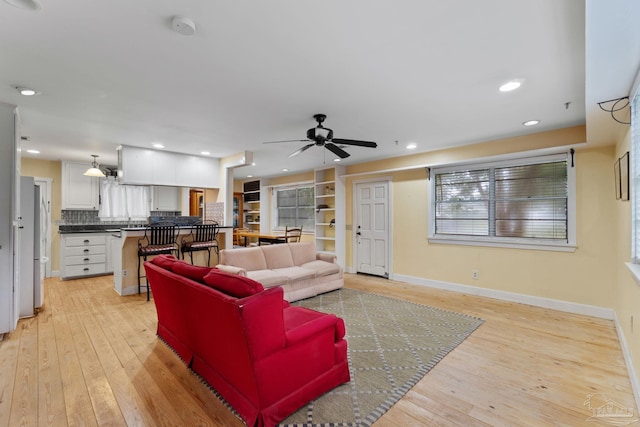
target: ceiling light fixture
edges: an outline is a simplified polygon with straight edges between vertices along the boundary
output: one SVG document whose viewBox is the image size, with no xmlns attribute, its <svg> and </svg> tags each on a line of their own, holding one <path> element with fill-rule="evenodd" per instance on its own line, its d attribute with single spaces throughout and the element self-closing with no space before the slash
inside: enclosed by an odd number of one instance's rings
<svg viewBox="0 0 640 427">
<path fill-rule="evenodd" d="M 500 86 L 499 89 L 500 92 L 507 92 L 512 91 L 519 88 L 521 86 L 522 82 L 517 80 L 512 80 Z"/>
<path fill-rule="evenodd" d="M 336 158 L 335 157 L 334 162 L 339 162 L 342 160 L 340 158 Z"/>
<path fill-rule="evenodd" d="M 203 151 L 202 150 L 201 155 L 208 156 L 212 153 L 209 152 L 207 151 Z"/>
<path fill-rule="evenodd" d="M 247 175 L 247 178 L 251 178 L 254 176 L 252 175 Z"/>
<path fill-rule="evenodd" d="M 92 167 L 87 170 L 84 174 L 85 176 L 96 177 L 105 177 L 105 174 L 99 169 L 98 164 L 96 158 L 97 160 L 98 155 L 90 155 L 94 158 L 92 163 Z"/>
<path fill-rule="evenodd" d="M 406 149 L 412 150 L 413 149 L 417 148 L 417 144 L 415 143 L 409 143 L 408 145 L 407 143 Z"/>
<path fill-rule="evenodd" d="M 25 87 L 21 87 L 19 86 L 15 88 L 18 90 L 21 95 L 26 96 L 31 96 L 38 95 L 41 93 L 33 89 Z"/>
<path fill-rule="evenodd" d="M 530 120 L 523 122 L 524 127 L 525 126 L 532 126 L 536 125 L 540 123 L 540 120 Z"/>
<path fill-rule="evenodd" d="M 14 7 L 25 10 L 30 10 L 34 11 L 42 8 L 41 4 L 39 0 L 4 0 L 5 2 Z"/>
<path fill-rule="evenodd" d="M 162 149 L 166 147 L 162 144 L 160 143 L 152 143 L 153 148 Z"/>
<path fill-rule="evenodd" d="M 286 168 L 283 168 L 282 170 L 283 172 L 287 172 L 290 170 Z"/>
<path fill-rule="evenodd" d="M 25 151 L 28 153 L 33 154 L 40 154 L 40 151 L 38 150 L 33 149 L 29 149 Z"/>
</svg>

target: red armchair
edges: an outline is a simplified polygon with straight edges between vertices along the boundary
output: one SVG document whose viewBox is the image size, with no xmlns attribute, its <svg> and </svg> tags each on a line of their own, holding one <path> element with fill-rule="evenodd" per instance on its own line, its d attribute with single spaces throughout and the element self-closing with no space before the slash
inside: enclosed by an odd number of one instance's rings
<svg viewBox="0 0 640 427">
<path fill-rule="evenodd" d="M 350 380 L 347 358 L 347 343 L 344 339 L 345 329 L 342 318 L 299 307 L 291 307 L 283 298 L 283 290 L 277 286 L 264 291 L 259 283 L 245 277 L 222 273 L 217 270 L 191 266 L 181 261 L 170 261 L 170 257 L 164 257 L 152 262 L 146 262 L 145 267 L 158 313 L 158 336 L 174 349 L 185 362 L 223 396 L 249 426 L 273 426 L 313 399 L 341 384 Z"/>
</svg>

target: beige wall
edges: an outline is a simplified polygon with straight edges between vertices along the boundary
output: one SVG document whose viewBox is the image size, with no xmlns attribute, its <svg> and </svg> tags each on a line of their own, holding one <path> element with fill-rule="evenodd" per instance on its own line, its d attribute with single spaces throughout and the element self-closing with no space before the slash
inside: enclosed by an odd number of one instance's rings
<svg viewBox="0 0 640 427">
<path fill-rule="evenodd" d="M 616 305 L 614 292 L 616 263 L 614 238 L 615 224 L 611 219 L 615 212 L 612 168 L 614 157 L 613 146 L 589 148 L 582 143 L 586 139 L 584 126 L 572 128 L 429 153 L 348 167 L 346 175 L 376 170 L 387 170 L 387 173 L 349 177 L 346 182 L 347 202 L 347 265 L 352 266 L 353 183 L 359 179 L 367 179 L 378 176 L 392 177 L 392 274 L 478 287 L 610 308 Z M 391 172 L 395 168 L 406 168 L 412 165 L 434 165 L 495 155 L 568 145 L 576 145 L 577 213 L 577 250 L 572 253 L 547 251 L 436 244 L 427 242 L 427 180 L 424 168 Z M 480 270 L 480 280 L 471 280 L 471 270 Z"/>
<path fill-rule="evenodd" d="M 630 351 L 634 366 L 636 370 L 640 369 L 640 342 L 632 326 L 632 316 L 636 322 L 640 322 L 640 286 L 634 279 L 624 263 L 631 261 L 631 201 L 613 201 L 614 213 L 611 220 L 615 225 L 614 233 L 617 244 L 615 250 L 616 254 L 615 269 L 616 284 L 615 291 L 615 308 L 618 321 Z M 616 144 L 614 157 L 611 163 L 626 152 L 630 150 L 630 131 Z"/>
<path fill-rule="evenodd" d="M 60 242 L 58 230 L 58 222 L 61 218 L 61 161 L 52 161 L 27 158 L 21 158 L 21 174 L 24 176 L 30 176 L 42 178 L 50 178 L 53 180 L 52 185 L 52 202 L 51 210 L 52 218 L 52 231 L 51 229 L 52 243 L 51 266 L 52 271 L 59 271 L 60 259 Z"/>
</svg>

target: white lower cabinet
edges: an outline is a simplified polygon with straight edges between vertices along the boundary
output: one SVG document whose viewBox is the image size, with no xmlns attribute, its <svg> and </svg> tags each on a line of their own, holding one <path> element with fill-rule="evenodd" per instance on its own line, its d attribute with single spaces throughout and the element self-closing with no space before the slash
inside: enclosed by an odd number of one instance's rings
<svg viewBox="0 0 640 427">
<path fill-rule="evenodd" d="M 70 233 L 61 235 L 61 279 L 107 274 L 106 257 L 107 259 L 107 239 L 110 237 L 108 233 Z"/>
</svg>

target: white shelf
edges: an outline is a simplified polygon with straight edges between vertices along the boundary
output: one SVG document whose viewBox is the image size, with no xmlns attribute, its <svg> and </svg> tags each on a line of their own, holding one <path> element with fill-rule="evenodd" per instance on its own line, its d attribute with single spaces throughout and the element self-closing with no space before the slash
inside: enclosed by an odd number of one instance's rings
<svg viewBox="0 0 640 427">
<path fill-rule="evenodd" d="M 335 241 L 335 238 L 333 237 L 322 237 L 316 236 L 316 240 L 333 241 Z"/>
<path fill-rule="evenodd" d="M 315 195 L 316 199 L 321 198 L 335 197 L 335 194 L 323 194 L 319 195 Z"/>
</svg>

